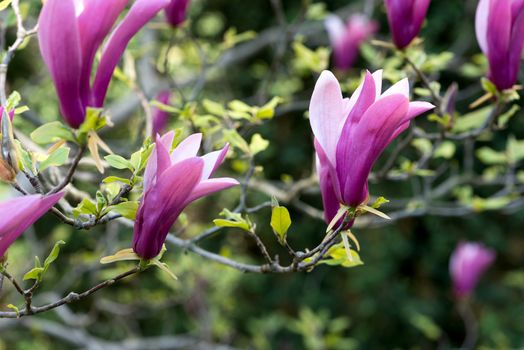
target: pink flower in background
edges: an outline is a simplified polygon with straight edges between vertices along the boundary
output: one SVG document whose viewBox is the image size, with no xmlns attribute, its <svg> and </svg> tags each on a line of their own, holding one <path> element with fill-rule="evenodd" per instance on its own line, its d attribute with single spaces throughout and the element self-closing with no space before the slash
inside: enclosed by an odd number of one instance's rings
<svg viewBox="0 0 524 350">
<path fill-rule="evenodd" d="M 165 12 L 167 20 L 171 26 L 176 27 L 180 25 L 184 22 L 186 18 L 187 8 L 189 4 L 190 0 L 171 0 L 170 4 L 165 8 Z"/>
<path fill-rule="evenodd" d="M 477 8 L 476 17 L 476 34 L 479 45 L 482 50 L 487 57 L 489 62 L 489 73 L 488 77 L 496 86 L 500 90 L 510 89 L 517 81 L 520 68 L 521 57 L 524 45 L 524 0 L 480 0 Z"/>
<path fill-rule="evenodd" d="M 449 267 L 454 289 L 457 296 L 466 296 L 471 294 L 481 276 L 494 261 L 496 256 L 495 252 L 480 243 L 470 242 L 461 242 L 452 254 Z"/>
<path fill-rule="evenodd" d="M 158 134 L 162 134 L 167 127 L 170 115 L 171 114 L 158 108 L 153 108 L 152 115 L 153 113 L 153 122 L 152 135 L 154 138 Z M 171 95 L 170 91 L 165 90 L 159 93 L 156 99 L 162 104 L 169 105 Z"/>
<path fill-rule="evenodd" d="M 46 0 L 40 15 L 38 35 L 42 57 L 51 75 L 60 103 L 61 113 L 69 125 L 76 128 L 84 121 L 87 107 L 102 107 L 114 71 L 129 42 L 138 31 L 163 8 L 169 4 L 169 0 L 136 0 L 126 15 L 113 31 L 102 48 L 101 58 L 92 85 L 91 76 L 94 59 L 97 51 L 127 4 L 129 0 Z"/>
<path fill-rule="evenodd" d="M 346 24 L 336 15 L 329 15 L 325 21 L 325 25 L 328 32 L 333 51 L 334 63 L 336 67 L 342 70 L 346 70 L 352 67 L 358 57 L 360 46 L 364 42 L 375 33 L 378 28 L 377 23 L 369 20 L 365 15 L 354 15 L 349 18 Z"/>
<path fill-rule="evenodd" d="M 385 5 L 387 12 L 388 21 L 395 45 L 400 49 L 407 47 L 415 37 L 419 34 L 427 12 L 428 8 L 430 4 L 430 0 L 385 0 Z"/>
<path fill-rule="evenodd" d="M 9 246 L 28 228 L 49 210 L 63 197 L 64 193 L 57 193 L 49 196 L 35 195 L 28 195 L 11 199 L 0 203 L 0 258 L 4 255 Z"/>
<path fill-rule="evenodd" d="M 375 162 L 388 145 L 402 132 L 408 128 L 412 119 L 433 108 L 432 104 L 425 102 L 409 102 L 409 84 L 407 79 L 403 79 L 381 94 L 382 82 L 382 71 L 378 71 L 373 74 L 367 72 L 364 80 L 350 98 L 343 98 L 338 81 L 330 71 L 323 71 L 315 86 L 309 107 L 310 121 L 315 138 L 315 147 L 317 155 L 317 171 L 319 176 L 326 221 L 330 222 L 336 214 L 341 203 L 354 208 L 368 200 L 368 177 Z"/>
<path fill-rule="evenodd" d="M 169 132 L 157 140 L 155 149 L 151 155 L 144 174 L 144 194 L 139 207 L 134 227 L 133 248 L 136 254 L 144 259 L 150 259 L 158 255 L 170 229 L 184 208 L 196 199 L 233 186 L 238 185 L 238 181 L 231 178 L 209 178 L 212 174 L 223 161 L 229 148 L 228 144 L 221 150 L 209 153 L 201 157 L 196 156 L 202 140 L 202 134 L 193 134 L 180 143 L 170 154 L 171 146 L 173 142 L 174 132 Z"/>
</svg>

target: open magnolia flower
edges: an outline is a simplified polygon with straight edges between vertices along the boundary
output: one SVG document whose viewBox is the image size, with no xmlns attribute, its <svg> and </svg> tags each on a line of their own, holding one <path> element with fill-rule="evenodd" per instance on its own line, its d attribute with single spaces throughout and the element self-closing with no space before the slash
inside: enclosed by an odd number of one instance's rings
<svg viewBox="0 0 524 350">
<path fill-rule="evenodd" d="M 218 178 L 210 179 L 211 175 L 223 161 L 229 148 L 228 144 L 221 150 L 209 153 L 201 157 L 197 156 L 203 134 L 193 134 L 180 143 L 170 154 L 170 150 L 175 135 L 172 131 L 158 138 L 155 148 L 150 157 L 144 175 L 144 194 L 138 210 L 134 227 L 133 249 L 137 255 L 144 259 L 151 259 L 159 254 L 166 239 L 168 232 L 184 208 L 193 201 L 202 197 L 233 186 L 238 185 L 238 181 L 231 178 Z"/>
<path fill-rule="evenodd" d="M 323 71 L 316 84 L 310 103 L 310 122 L 315 138 L 315 147 L 317 155 L 317 168 L 325 211 L 325 218 L 328 223 L 334 218 L 341 204 L 351 207 L 356 207 L 368 201 L 368 177 L 375 162 L 387 146 L 402 132 L 408 128 L 412 119 L 433 108 L 432 104 L 425 102 L 409 102 L 409 84 L 407 79 L 403 79 L 381 94 L 382 82 L 382 70 L 372 73 L 367 72 L 363 81 L 350 98 L 343 98 L 339 84 L 335 76 L 329 71 Z"/>
<path fill-rule="evenodd" d="M 61 113 L 69 125 L 76 128 L 80 126 L 85 119 L 87 107 L 101 108 L 103 105 L 113 72 L 123 54 L 128 43 L 139 30 L 162 9 L 169 4 L 169 0 L 136 0 L 126 15 L 113 31 L 103 47 L 100 62 L 91 85 L 91 74 L 95 56 L 97 51 L 128 3 L 128 0 L 46 0 L 40 15 L 38 35 L 41 53 L 53 80 L 60 103 Z"/>
<path fill-rule="evenodd" d="M 28 228 L 49 210 L 63 197 L 64 193 L 57 193 L 48 196 L 36 195 L 28 195 L 11 199 L 0 203 L 0 210 L 3 214 L 0 217 L 0 258 L 2 258 L 9 246 Z"/>
</svg>

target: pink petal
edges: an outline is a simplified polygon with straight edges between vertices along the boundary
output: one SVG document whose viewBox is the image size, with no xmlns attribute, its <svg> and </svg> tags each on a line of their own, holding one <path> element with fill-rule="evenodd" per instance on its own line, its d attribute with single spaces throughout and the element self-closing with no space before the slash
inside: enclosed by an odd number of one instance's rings
<svg viewBox="0 0 524 350">
<path fill-rule="evenodd" d="M 477 41 L 482 51 L 486 54 L 488 53 L 487 35 L 490 0 L 480 0 L 476 12 L 475 25 Z"/>
<path fill-rule="evenodd" d="M 204 161 L 204 168 L 202 174 L 202 180 L 207 180 L 217 168 L 221 164 L 225 158 L 229 149 L 229 144 L 226 144 L 222 150 L 211 152 L 201 157 Z"/>
<path fill-rule="evenodd" d="M 238 181 L 232 178 L 215 178 L 202 181 L 195 187 L 191 194 L 186 201 L 186 205 L 198 199 L 216 192 L 235 186 L 239 185 Z"/>
<path fill-rule="evenodd" d="M 200 147 L 202 139 L 202 133 L 196 133 L 189 136 L 180 143 L 173 151 L 171 155 L 171 161 L 173 164 L 185 159 L 190 158 L 196 156 Z"/>
</svg>

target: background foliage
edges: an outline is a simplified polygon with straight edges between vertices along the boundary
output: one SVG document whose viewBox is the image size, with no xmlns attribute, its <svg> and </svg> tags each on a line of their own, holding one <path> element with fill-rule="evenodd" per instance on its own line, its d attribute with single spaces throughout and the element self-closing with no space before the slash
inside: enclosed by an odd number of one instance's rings
<svg viewBox="0 0 524 350">
<path fill-rule="evenodd" d="M 425 349 L 458 347 L 463 341 L 464 329 L 453 299 L 448 271 L 448 258 L 459 240 L 480 240 L 497 250 L 497 261 L 480 283 L 473 302 L 479 325 L 479 349 L 524 348 L 524 237 L 524 213 L 518 207 L 514 210 L 483 211 L 457 217 L 428 215 L 404 219 L 377 228 L 356 228 L 362 248 L 361 256 L 366 265 L 351 269 L 322 266 L 309 273 L 266 275 L 243 273 L 169 247 L 165 259 L 180 279 L 176 282 L 155 269 L 121 282 L 88 299 L 42 315 L 18 320 L 0 321 L 0 349 L 143 348 L 202 348 L 222 347 L 265 349 L 354 349 L 401 348 Z M 193 0 L 188 21 L 183 28 L 172 31 L 160 16 L 133 41 L 119 77 L 112 82 L 109 107 L 116 125 L 101 135 L 117 154 L 128 155 L 139 147 L 143 114 L 132 88 L 138 83 L 150 98 L 167 79 L 161 78 L 164 68 L 177 84 L 173 104 L 186 112 L 174 116 L 170 125 L 186 132 L 208 126 L 204 117 L 217 111 L 202 105 L 204 98 L 224 104 L 235 99 L 260 107 L 276 96 L 283 98 L 274 118 L 259 125 L 246 124 L 242 131 L 248 141 L 255 132 L 270 141 L 268 148 L 256 155 L 256 179 L 288 182 L 312 175 L 313 152 L 310 128 L 305 113 L 318 70 L 326 65 L 328 41 L 322 23 L 323 13 L 336 11 L 343 16 L 364 9 L 364 1 L 276 1 L 290 26 L 285 31 L 270 0 Z M 57 239 L 67 241 L 57 263 L 49 270 L 38 300 L 49 301 L 71 290 L 81 290 L 126 269 L 125 262 L 102 268 L 98 258 L 129 246 L 132 230 L 116 221 L 84 232 L 60 224 L 53 216 L 46 216 L 9 250 L 10 266 L 20 276 L 32 266 L 31 256 L 45 256 Z M 443 87 L 457 81 L 460 91 L 456 109 L 466 114 L 469 103 L 483 94 L 478 80 L 485 70 L 474 35 L 474 12 L 477 1 L 445 0 L 432 2 L 422 34 L 426 52 L 437 55 L 451 51 L 452 59 L 440 56 L 434 64 L 445 66 L 434 75 Z M 38 54 L 37 40 L 31 40 L 27 47 L 18 53 L 9 71 L 10 90 L 18 90 L 31 110 L 16 119 L 15 126 L 28 134 L 38 123 L 57 119 L 57 103 L 48 74 Z M 235 207 L 238 188 L 193 204 L 176 226 L 180 230 L 185 221 L 191 223 L 181 234 L 190 238 L 210 226 L 222 209 Z M 247 262 L 259 262 L 256 247 L 240 230 L 231 229 L 207 242 L 205 247 Z M 289 206 L 293 223 L 288 234 L 289 241 L 298 248 L 313 246 L 323 237 L 325 223 Z M 361 61 L 344 78 L 348 91 L 355 87 L 363 68 L 374 70 L 385 65 L 392 78 L 405 74 L 391 58 L 386 59 L 371 46 L 364 46 Z M 269 227 L 271 208 L 266 208 L 250 216 L 258 225 L 258 233 L 272 251 L 286 257 Z M 386 181 L 371 187 L 371 193 L 392 199 L 409 195 L 414 182 L 406 180 L 398 182 Z M 509 134 L 524 138 L 523 113 L 517 113 L 507 128 L 496 135 L 489 146 L 503 151 Z M 101 179 L 93 177 L 92 168 L 81 168 L 82 190 L 94 193 Z M 379 39 L 389 40 L 384 6 L 377 0 L 373 15 L 380 23 Z M 241 175 L 248 165 L 238 154 L 223 168 Z M 36 1 L 22 1 L 29 18 L 37 16 L 41 5 Z M 313 186 L 304 198 L 310 205 L 321 208 L 319 193 Z M 2 308 L 16 296 L 9 286 L 4 286 L 0 301 Z M 252 192 L 247 199 L 252 206 L 268 199 L 266 194 Z M 210 147 L 223 141 L 221 134 L 208 129 Z M 8 11 L 2 11 L 4 25 L 14 21 Z M 7 40 L 12 40 L 16 32 L 7 29 Z M 485 165 L 475 162 L 476 171 L 481 172 Z M 462 156 L 460 148 L 450 162 Z M 431 126 L 425 116 L 419 123 Z M 301 51 L 300 45 L 315 51 Z M 6 197 L 9 190 L 1 188 Z"/>
</svg>

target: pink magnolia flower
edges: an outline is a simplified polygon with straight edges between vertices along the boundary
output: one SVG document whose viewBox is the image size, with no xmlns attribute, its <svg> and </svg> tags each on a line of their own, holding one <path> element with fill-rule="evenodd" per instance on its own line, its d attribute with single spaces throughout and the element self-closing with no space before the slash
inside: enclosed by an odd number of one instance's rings
<svg viewBox="0 0 524 350">
<path fill-rule="evenodd" d="M 521 57 L 524 45 L 524 0 L 480 0 L 477 8 L 476 17 L 476 34 L 479 45 L 482 50 L 487 57 L 489 62 L 489 73 L 488 77 L 496 86 L 500 90 L 510 89 L 517 81 L 520 68 Z"/>
<path fill-rule="evenodd" d="M 28 228 L 49 210 L 63 197 L 64 193 L 58 193 L 47 196 L 37 195 L 28 195 L 11 199 L 0 203 L 0 236 L 0 258 L 4 255 L 6 251 L 13 242 Z"/>
<path fill-rule="evenodd" d="M 400 49 L 406 48 L 419 33 L 425 18 L 428 8 L 430 4 L 430 0 L 385 0 L 388 20 L 395 45 Z"/>
<path fill-rule="evenodd" d="M 186 18 L 187 8 L 189 4 L 189 0 L 171 0 L 170 4 L 165 8 L 165 12 L 166 18 L 170 25 L 174 27 L 178 26 L 184 22 Z"/>
<path fill-rule="evenodd" d="M 471 294 L 481 276 L 494 261 L 496 256 L 495 252 L 480 243 L 470 242 L 461 242 L 452 254 L 450 261 L 449 267 L 454 287 L 455 293 L 459 296 L 466 296 Z"/>
<path fill-rule="evenodd" d="M 228 144 L 221 150 L 209 153 L 201 157 L 196 156 L 202 140 L 202 134 L 193 134 L 180 143 L 170 154 L 170 149 L 173 142 L 174 132 L 170 132 L 157 139 L 155 148 L 147 164 L 144 176 L 144 194 L 139 207 L 134 227 L 133 246 L 135 253 L 144 259 L 150 259 L 158 255 L 170 229 L 184 208 L 196 199 L 233 186 L 238 185 L 238 181 L 231 178 L 209 178 L 212 174 L 223 161 L 229 148 Z"/>
<path fill-rule="evenodd" d="M 101 108 L 103 105 L 113 72 L 125 50 L 128 43 L 139 30 L 164 7 L 168 5 L 169 0 L 136 0 L 127 14 L 113 31 L 102 48 L 101 58 L 92 85 L 91 76 L 94 59 L 97 51 L 127 4 L 129 0 L 46 0 L 39 18 L 39 27 L 38 34 L 41 53 L 51 75 L 60 103 L 61 113 L 69 125 L 76 128 L 84 121 L 87 107 Z"/>
<path fill-rule="evenodd" d="M 354 15 L 349 18 L 346 24 L 336 15 L 330 15 L 326 18 L 325 25 L 329 35 L 334 57 L 334 63 L 336 67 L 342 70 L 346 70 L 352 67 L 357 58 L 361 44 L 374 34 L 378 27 L 377 23 L 362 15 Z"/>
<path fill-rule="evenodd" d="M 407 129 L 412 119 L 433 108 L 432 104 L 425 102 L 409 102 L 409 84 L 407 79 L 403 79 L 381 94 L 382 82 L 382 70 L 372 73 L 367 72 L 363 81 L 350 98 L 343 98 L 339 83 L 333 74 L 328 71 L 322 72 L 315 86 L 309 107 L 310 121 L 315 138 L 315 147 L 317 155 L 317 167 L 324 206 L 326 222 L 330 222 L 336 214 L 341 203 L 354 208 L 368 200 L 368 177 L 375 162 L 388 145 L 402 132 Z"/>
<path fill-rule="evenodd" d="M 152 136 L 154 137 L 158 134 L 162 134 L 165 130 L 167 126 L 170 115 L 170 113 L 164 111 L 159 108 L 154 108 L 152 112 L 153 116 L 153 121 Z M 156 98 L 160 103 L 168 105 L 170 102 L 171 93 L 166 90 L 160 92 Z"/>
</svg>

